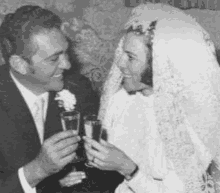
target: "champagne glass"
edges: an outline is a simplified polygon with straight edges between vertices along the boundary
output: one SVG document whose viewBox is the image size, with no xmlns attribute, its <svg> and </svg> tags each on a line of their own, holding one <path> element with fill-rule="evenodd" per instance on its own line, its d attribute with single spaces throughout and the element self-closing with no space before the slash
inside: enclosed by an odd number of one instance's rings
<svg viewBox="0 0 220 193">
<path fill-rule="evenodd" d="M 61 118 L 61 120 L 62 126 L 64 131 L 68 130 L 72 130 L 74 134 L 74 135 L 78 135 L 79 134 L 80 122 L 80 112 L 73 110 L 75 111 L 65 111 L 60 114 Z M 82 161 L 83 158 L 80 158 L 77 154 L 73 161 L 75 164 L 75 162 L 79 162 Z"/>
<path fill-rule="evenodd" d="M 76 111 L 65 111 L 61 113 L 61 120 L 62 126 L 64 131 L 68 130 L 72 130 L 76 136 L 77 135 L 79 134 L 80 117 L 80 112 Z"/>
<path fill-rule="evenodd" d="M 100 141 L 102 132 L 102 127 L 101 122 L 102 121 L 98 120 L 97 115 L 92 115 L 94 114 L 90 115 L 84 116 L 84 126 L 85 134 L 86 136 L 95 140 L 98 142 Z M 91 167 L 92 167 L 87 161 L 86 166 Z"/>
</svg>

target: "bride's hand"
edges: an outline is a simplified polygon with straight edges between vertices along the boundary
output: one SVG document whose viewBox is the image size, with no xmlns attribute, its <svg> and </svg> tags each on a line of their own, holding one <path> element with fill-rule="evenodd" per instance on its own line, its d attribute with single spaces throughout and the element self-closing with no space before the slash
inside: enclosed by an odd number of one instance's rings
<svg viewBox="0 0 220 193">
<path fill-rule="evenodd" d="M 85 143 L 85 147 L 87 154 L 89 161 L 90 159 L 90 164 L 102 170 L 106 170 L 117 171 L 123 174 L 123 175 L 127 175 L 129 174 L 135 169 L 136 165 L 125 153 L 113 145 L 103 140 L 100 140 L 100 143 L 97 142 L 87 137 L 84 137 Z"/>
</svg>

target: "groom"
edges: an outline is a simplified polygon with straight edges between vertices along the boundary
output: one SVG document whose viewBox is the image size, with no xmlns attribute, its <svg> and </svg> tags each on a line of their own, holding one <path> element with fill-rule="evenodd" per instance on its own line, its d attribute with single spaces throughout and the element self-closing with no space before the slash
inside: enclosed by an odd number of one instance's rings
<svg viewBox="0 0 220 193">
<path fill-rule="evenodd" d="M 89 94 L 93 92 L 87 92 L 89 88 L 82 85 L 85 84 L 78 81 L 78 85 L 64 77 L 63 73 L 71 67 L 67 57 L 68 42 L 60 29 L 62 23 L 60 18 L 49 10 L 43 9 L 37 6 L 23 6 L 15 11 L 15 13 L 6 15 L 0 29 L 0 43 L 4 59 L 6 64 L 0 68 L 0 123 L 1 127 L 0 132 L 0 192 L 5 193 L 44 193 L 49 192 L 53 193 L 58 192 L 112 192 L 119 181 L 111 179 L 121 179 L 114 173 L 108 173 L 95 169 L 83 169 L 86 173 L 86 179 L 83 179 L 84 174 L 79 171 L 78 180 L 82 180 L 82 183 L 69 188 L 62 187 L 59 182 L 71 171 L 71 167 L 68 167 L 75 157 L 80 140 L 80 136 L 74 136 L 71 131 L 62 131 L 59 115 L 61 111 L 55 98 L 57 92 L 66 87 L 75 94 L 77 102 L 76 109 L 84 113 L 94 106 L 92 102 L 87 101 L 90 97 L 84 95 Z M 86 104 L 79 104 L 82 102 Z"/>
</svg>

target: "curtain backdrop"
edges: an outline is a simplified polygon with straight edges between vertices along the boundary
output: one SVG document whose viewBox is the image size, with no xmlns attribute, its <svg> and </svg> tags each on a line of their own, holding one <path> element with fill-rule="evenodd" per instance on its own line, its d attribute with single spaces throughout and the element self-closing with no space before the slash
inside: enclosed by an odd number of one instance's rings
<svg viewBox="0 0 220 193">
<path fill-rule="evenodd" d="M 59 15 L 63 21 L 63 30 L 73 43 L 74 47 L 70 51 L 73 57 L 70 57 L 72 65 L 80 64 L 82 67 L 81 73 L 90 79 L 95 89 L 100 90 L 111 66 L 114 54 L 114 51 L 121 36 L 121 32 L 123 25 L 129 16 L 132 7 L 134 7 L 147 0 L 0 0 L 0 24 L 5 14 L 12 12 L 17 8 L 23 5 L 32 4 L 47 8 Z M 214 42 L 217 49 L 220 49 L 220 10 L 220 0 L 152 0 L 146 2 L 163 3 L 167 3 L 185 10 L 186 12 L 194 17 L 211 35 L 211 37 Z M 2 58 L 0 51 L 0 64 L 5 64 Z"/>
<path fill-rule="evenodd" d="M 177 7 L 185 9 L 188 8 L 194 8 L 207 9 L 220 10 L 220 1 L 216 0 L 125 0 L 126 7 L 127 6 L 131 6 L 131 7 L 135 6 L 140 3 L 143 2 L 149 2 L 156 3 L 160 2 L 163 3 L 167 3 Z"/>
</svg>

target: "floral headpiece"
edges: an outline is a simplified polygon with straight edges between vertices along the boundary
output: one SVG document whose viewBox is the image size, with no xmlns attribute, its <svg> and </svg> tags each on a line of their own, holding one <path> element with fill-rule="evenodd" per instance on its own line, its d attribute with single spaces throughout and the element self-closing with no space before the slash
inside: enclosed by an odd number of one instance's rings
<svg viewBox="0 0 220 193">
<path fill-rule="evenodd" d="M 143 25 L 140 25 L 142 24 L 136 26 L 132 25 L 127 29 L 127 33 L 132 32 L 137 35 L 145 35 L 147 39 L 146 38 L 147 45 L 152 45 L 152 41 L 154 37 L 154 31 L 156 27 L 157 21 L 158 20 L 155 20 L 151 22 L 148 28 L 144 31 L 144 29 Z"/>
</svg>

